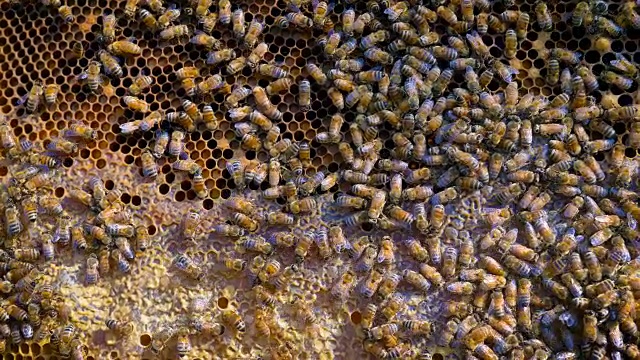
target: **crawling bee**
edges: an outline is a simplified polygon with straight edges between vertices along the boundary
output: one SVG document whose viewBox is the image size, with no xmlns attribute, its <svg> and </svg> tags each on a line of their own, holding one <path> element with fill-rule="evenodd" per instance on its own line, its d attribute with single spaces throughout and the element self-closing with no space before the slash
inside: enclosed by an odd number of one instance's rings
<svg viewBox="0 0 640 360">
<path fill-rule="evenodd" d="M 43 95 L 45 100 L 46 105 L 52 105 L 56 103 L 60 88 L 57 84 L 49 84 L 44 87 Z"/>
<path fill-rule="evenodd" d="M 227 325 L 231 326 L 237 330 L 237 331 L 242 333 L 246 331 L 246 326 L 244 321 L 238 312 L 234 309 L 230 309 L 224 311 L 222 315 L 222 319 Z"/>
<path fill-rule="evenodd" d="M 78 150 L 78 145 L 75 143 L 65 139 L 58 138 L 53 140 L 47 145 L 47 149 L 51 151 L 56 153 L 68 155 L 75 154 Z"/>
<path fill-rule="evenodd" d="M 325 85 L 328 79 L 328 78 L 320 68 L 315 64 L 311 63 L 307 63 L 305 66 L 306 69 L 309 74 L 314 80 L 316 82 L 320 85 Z"/>
<path fill-rule="evenodd" d="M 66 5 L 63 5 L 58 8 L 58 12 L 64 21 L 67 24 L 75 22 L 75 17 L 71 8 L 72 7 L 70 7 Z"/>
<path fill-rule="evenodd" d="M 126 40 L 119 40 L 121 41 L 116 41 L 107 46 L 107 50 L 112 54 L 116 56 L 130 56 L 139 55 L 142 53 L 142 49 L 136 44 L 130 41 Z"/>
<path fill-rule="evenodd" d="M 212 36 L 208 35 L 204 33 L 199 33 L 190 38 L 190 43 L 197 46 L 201 46 L 208 50 L 219 49 L 222 47 L 221 42 Z"/>
<path fill-rule="evenodd" d="M 602 80 L 609 84 L 614 85 L 623 90 L 628 90 L 633 84 L 633 80 L 624 76 L 618 74 L 611 71 L 605 71 L 602 75 Z"/>
<path fill-rule="evenodd" d="M 142 23 L 146 27 L 150 29 L 151 30 L 155 30 L 159 28 L 158 22 L 156 18 L 151 12 L 146 9 L 141 9 L 138 11 L 138 15 Z"/>
<path fill-rule="evenodd" d="M 141 160 L 142 172 L 143 176 L 148 177 L 155 178 L 158 174 L 158 168 L 154 158 L 150 151 L 144 151 L 141 155 Z"/>
<path fill-rule="evenodd" d="M 41 99 L 44 93 L 44 90 L 40 82 L 34 82 L 32 87 L 27 94 L 18 101 L 17 104 L 18 105 L 26 104 L 26 109 L 28 113 L 33 113 L 38 111 L 40 105 Z"/>
<path fill-rule="evenodd" d="M 302 29 L 304 29 L 309 28 L 313 26 L 313 20 L 300 12 L 290 12 L 285 15 L 286 20 L 291 24 L 292 24 Z"/>
<path fill-rule="evenodd" d="M 70 123 L 69 128 L 65 133 L 66 137 L 74 138 L 78 138 L 87 141 L 96 140 L 98 135 L 97 131 L 92 128 L 91 127 L 79 122 L 75 122 L 71 124 Z"/>
<path fill-rule="evenodd" d="M 246 46 L 253 49 L 257 42 L 259 37 L 262 33 L 264 29 L 264 23 L 255 18 L 251 22 L 249 26 L 246 34 L 244 37 L 244 42 Z"/>
<path fill-rule="evenodd" d="M 207 56 L 207 64 L 210 65 L 215 65 L 224 62 L 229 61 L 235 58 L 235 51 L 232 49 L 224 49 L 222 50 L 209 52 Z"/>
<path fill-rule="evenodd" d="M 119 78 L 123 76 L 123 72 L 122 68 L 119 63 L 118 59 L 113 56 L 107 52 L 103 50 L 98 52 L 98 56 L 104 68 L 106 74 L 110 76 L 115 76 L 113 77 Z M 101 82 L 101 79 L 96 80 Z"/>
<path fill-rule="evenodd" d="M 146 75 L 142 75 L 137 77 L 136 78 L 129 87 L 128 90 L 131 95 L 136 96 L 140 94 L 147 89 L 153 84 L 153 78 L 150 76 Z"/>
<path fill-rule="evenodd" d="M 93 93 L 97 93 L 100 87 L 101 87 L 102 79 L 101 73 L 102 69 L 102 64 L 96 61 L 92 61 L 89 65 L 86 71 L 78 76 L 78 80 L 87 80 L 88 86 Z"/>
<path fill-rule="evenodd" d="M 306 112 L 310 110 L 311 106 L 310 107 L 311 101 L 311 87 L 309 81 L 305 79 L 300 82 L 299 87 L 298 102 L 301 108 L 301 111 Z"/>
<path fill-rule="evenodd" d="M 122 99 L 126 106 L 131 110 L 135 112 L 148 113 L 150 112 L 150 105 L 145 101 L 141 99 L 131 96 L 124 96 Z"/>
<path fill-rule="evenodd" d="M 234 35 L 236 39 L 241 39 L 245 36 L 246 28 L 244 22 L 244 12 L 240 7 L 233 12 L 231 16 L 232 30 Z"/>
<path fill-rule="evenodd" d="M 282 68 L 272 64 L 261 64 L 259 65 L 258 66 L 258 71 L 261 75 L 279 79 L 287 77 L 289 74 L 288 72 L 282 69 Z"/>
<path fill-rule="evenodd" d="M 157 22 L 157 28 L 162 29 L 166 29 L 171 23 L 175 21 L 179 18 L 181 13 L 180 9 L 172 8 L 170 8 L 165 11 L 162 15 L 158 17 Z"/>
<path fill-rule="evenodd" d="M 191 36 L 191 29 L 186 25 L 173 25 L 161 31 L 159 35 L 160 39 L 164 41 L 169 41 L 173 40 L 187 37 Z"/>
<path fill-rule="evenodd" d="M 259 62 L 263 60 L 264 56 L 267 52 L 268 50 L 268 46 L 265 42 L 261 42 L 252 50 L 250 54 L 247 58 L 247 63 L 251 68 L 255 68 L 258 66 Z"/>
<path fill-rule="evenodd" d="M 84 57 L 85 47 L 84 43 L 80 41 L 74 41 L 71 50 L 71 52 L 76 59 L 80 59 Z"/>
</svg>

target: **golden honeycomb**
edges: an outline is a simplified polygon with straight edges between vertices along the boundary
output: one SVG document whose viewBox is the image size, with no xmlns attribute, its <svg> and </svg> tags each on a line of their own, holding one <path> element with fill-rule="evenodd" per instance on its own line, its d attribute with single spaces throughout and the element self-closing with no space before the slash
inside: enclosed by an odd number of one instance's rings
<svg viewBox="0 0 640 360">
<path fill-rule="evenodd" d="M 199 165 L 208 193 L 203 199 L 195 193 L 192 176 L 173 167 L 177 159 L 162 155 L 157 161 L 158 177 L 150 179 L 143 176 L 141 155 L 157 141 L 154 130 L 123 134 L 121 125 L 145 118 L 122 103 L 130 85 L 141 75 L 151 75 L 154 84 L 139 96 L 154 110 L 170 113 L 184 110 L 181 102 L 187 95 L 175 73 L 190 65 L 199 68 L 196 84 L 218 73 L 229 86 L 267 87 L 273 80 L 246 67 L 236 75 L 228 75 L 225 66 L 208 66 L 205 51 L 182 38 L 166 43 L 138 20 L 127 20 L 125 12 L 131 1 L 65 0 L 75 20 L 65 24 L 56 7 L 45 2 L 2 2 L 0 10 L 0 37 L 5 40 L 0 52 L 0 109 L 15 137 L 33 142 L 35 149 L 46 149 L 76 123 L 83 123 L 95 131 L 95 139 L 80 141 L 78 154 L 58 157 L 62 166 L 52 170 L 51 187 L 40 194 L 60 200 L 74 225 L 92 223 L 100 212 L 71 199 L 71 192 L 86 189 L 88 180 L 96 175 L 133 215 L 133 222 L 146 228 L 154 243 L 144 251 L 137 250 L 126 275 L 112 262 L 113 274 L 101 275 L 97 284 L 84 284 L 87 260 L 96 249 L 122 250 L 114 245 L 91 244 L 87 252 L 58 247 L 55 261 L 43 262 L 38 284 L 53 284 L 56 299 L 70 311 L 84 359 L 175 358 L 181 337 L 177 328 L 189 328 L 190 359 L 322 359 L 478 357 L 482 359 L 548 357 L 571 359 L 581 350 L 594 358 L 638 358 L 637 340 L 632 331 L 638 317 L 616 317 L 637 295 L 637 231 L 633 219 L 640 220 L 637 193 L 639 135 L 637 115 L 615 120 L 616 109 L 637 109 L 637 77 L 626 90 L 602 80 L 618 53 L 637 64 L 639 32 L 628 19 L 620 36 L 606 35 L 625 13 L 639 10 L 628 1 L 547 2 L 553 28 L 543 32 L 536 18 L 539 1 L 471 1 L 475 16 L 487 12 L 499 18 L 508 11 L 530 14 L 530 22 L 513 58 L 505 59 L 506 32 L 491 30 L 480 38 L 489 51 L 481 66 L 483 71 L 500 59 L 514 69 L 520 100 L 528 94 L 553 99 L 564 92 L 560 85 L 547 85 L 549 52 L 557 48 L 581 53 L 578 63 L 562 60 L 561 70 L 586 66 L 597 77 L 599 89 L 588 93 L 603 112 L 581 121 L 570 118 L 578 111 L 548 121 L 532 116 L 534 125 L 583 126 L 590 141 L 606 140 L 602 130 L 590 128 L 596 117 L 614 130 L 615 143 L 623 145 L 623 167 L 612 165 L 613 151 L 593 151 L 592 158 L 603 166 L 607 177 L 596 182 L 607 187 L 608 195 L 593 197 L 576 221 L 563 219 L 565 208 L 575 197 L 562 194 L 542 167 L 539 187 L 554 198 L 533 197 L 548 211 L 555 238 L 532 255 L 523 251 L 534 242 L 521 235 L 510 244 L 505 234 L 494 240 L 512 247 L 481 249 L 487 230 L 477 223 L 494 221 L 525 234 L 527 222 L 545 237 L 530 206 L 493 204 L 494 194 L 505 195 L 505 185 L 528 181 L 509 175 L 483 183 L 479 191 L 467 191 L 462 184 L 454 183 L 462 197 L 446 205 L 449 224 L 437 230 L 408 229 L 428 251 L 430 260 L 417 260 L 405 241 L 404 213 L 389 221 L 392 206 L 387 206 L 377 222 L 334 206 L 338 196 L 352 192 L 354 181 L 338 180 L 339 184 L 314 195 L 314 214 L 296 216 L 294 226 L 267 226 L 268 214 L 292 212 L 293 204 L 282 196 L 271 202 L 262 195 L 270 188 L 269 180 L 240 189 L 228 167 L 236 159 L 243 165 L 270 162 L 274 156 L 267 150 L 245 151 L 231 121 L 223 92 L 198 101 L 198 105 L 210 104 L 218 123 L 214 130 L 202 124 L 186 135 L 185 154 Z M 408 169 L 385 171 L 378 162 L 372 174 L 402 174 L 402 188 L 414 187 L 410 172 L 430 167 L 429 185 L 435 193 L 450 187 L 435 184 L 448 171 L 419 159 L 402 159 L 395 135 L 405 128 L 390 121 L 362 126 L 363 112 L 354 107 L 339 111 L 329 97 L 329 86 L 320 86 L 305 65 L 317 63 L 325 74 L 336 66 L 324 47 L 333 32 L 323 29 L 278 28 L 276 18 L 293 13 L 296 2 L 310 18 L 316 11 L 308 1 L 233 1 L 232 10 L 242 9 L 246 27 L 256 18 L 266 25 L 259 39 L 269 46 L 262 60 L 288 70 L 293 83 L 288 91 L 268 97 L 282 114 L 282 120 L 273 122 L 280 130 L 280 138 L 311 145 L 311 159 L 300 178 L 310 182 L 317 173 L 342 175 L 349 169 L 337 142 L 320 142 L 318 134 L 330 131 L 333 115 L 340 112 L 344 118 L 339 131 L 344 142 L 359 151 L 349 127 L 354 124 L 375 131 L 379 159 L 402 160 Z M 387 234 L 396 250 L 392 264 L 376 258 L 375 271 L 364 274 L 358 270 L 363 261 L 336 254 L 323 259 L 321 247 L 315 244 L 282 291 L 250 270 L 264 257 L 290 269 L 300 243 L 311 233 L 321 237 L 321 230 L 342 225 L 352 244 L 362 235 L 370 236 L 377 250 L 384 248 Z M 134 39 L 142 54 L 122 59 L 123 77 L 104 77 L 100 92 L 94 94 L 80 78 L 105 45 L 100 40 L 105 14 L 115 14 L 118 40 Z M 443 45 L 458 32 L 461 39 L 476 30 L 456 32 L 440 8 L 449 9 L 461 19 L 466 0 L 434 1 L 384 1 L 375 16 L 385 30 L 402 21 L 414 25 L 412 17 L 421 6 L 438 14 L 438 21 L 428 21 L 431 31 L 438 34 Z M 404 278 L 397 290 L 404 306 L 394 322 L 379 315 L 372 330 L 362 325 L 367 305 L 376 304 L 384 314 L 391 300 L 362 297 L 360 288 L 376 270 L 382 275 L 396 274 Z M 526 327 L 522 307 L 509 304 L 506 316 L 493 305 L 525 277 L 517 266 L 505 264 L 500 251 L 510 251 L 509 260 L 541 273 L 533 276 L 533 330 Z M 221 224 L 236 224 L 226 200 L 242 197 L 257 206 L 258 236 L 235 242 L 213 230 Z M 426 133 L 431 154 L 456 158 L 436 139 L 463 118 L 452 111 L 463 103 L 452 90 L 468 86 L 464 71 L 457 71 L 441 96 L 454 104 L 443 111 L 444 124 L 430 134 L 424 127 L 408 130 Z M 462 141 L 447 145 L 487 164 L 493 152 L 512 160 L 515 154 L 489 144 L 493 137 L 492 121 L 521 125 L 507 117 L 472 123 L 486 133 L 481 147 Z M 65 357 L 53 343 L 30 341 L 14 344 L 7 339 L 6 359 L 55 359 Z M 21 101 L 37 81 L 60 86 L 57 101 L 29 115 Z M 40 238 L 55 231 L 56 219 L 46 218 L 14 239 L 7 239 L 5 249 L 39 244 Z M 455 252 L 453 272 L 443 289 L 429 283 L 430 291 L 419 290 L 426 280 L 419 263 L 429 263 L 446 274 L 447 250 Z M 458 273 L 483 268 L 505 284 L 466 293 Z M 257 327 L 261 306 L 256 297 L 258 281 L 267 287 L 277 305 L 264 311 L 277 319 L 268 338 Z M 372 1 L 336 1 L 326 17 L 342 32 L 344 12 L 353 9 L 357 17 L 371 10 Z M 474 254 L 499 259 L 498 270 L 490 268 L 485 257 L 465 266 L 457 266 L 463 231 L 473 232 Z M 284 231 L 296 236 L 296 252 L 281 248 L 260 255 L 253 246 Z M 572 285 L 556 268 L 576 258 L 588 264 L 589 278 Z M 219 23 L 211 34 L 239 56 L 251 54 L 226 26 Z M 591 247 L 602 233 L 590 224 L 606 215 L 624 217 L 602 243 Z M 564 152 L 567 133 L 545 136 L 534 134 L 536 152 L 552 139 Z M 300 81 L 311 80 L 311 109 L 303 112 L 299 104 Z M 431 321 L 435 335 L 411 336 L 409 321 Z M 124 336 L 104 325 L 108 319 L 134 322 L 134 332 Z M 175 23 L 195 25 L 195 4 L 176 4 L 184 13 Z M 354 274 L 357 279 L 348 290 L 354 294 L 335 300 L 336 284 Z M 20 166 L 5 158 L 0 169 L 5 184 L 10 184 Z M 235 331 L 225 317 L 233 308 L 247 324 L 246 333 Z M 486 87 L 487 93 L 503 95 L 507 83 L 497 73 Z M 586 324 L 596 319 L 596 335 L 581 333 L 570 324 L 574 317 Z M 193 212 L 200 214 L 191 240 L 186 235 L 184 217 Z M 246 260 L 245 274 L 237 274 L 224 267 L 229 258 Z M 594 288 L 595 284 L 610 286 L 590 267 L 599 261 L 615 290 Z M 310 325 L 300 318 L 296 305 L 308 305 L 317 319 Z M 195 328 L 223 322 L 226 330 L 219 337 Z M 370 334 L 389 325 L 399 326 L 402 336 Z M 574 23 L 579 2 L 589 6 L 581 26 Z M 457 301 L 468 303 L 471 314 L 446 308 Z M 198 265 L 181 269 L 175 259 L 182 254 Z M 441 342 L 451 324 L 459 333 L 454 341 Z M 171 334 L 158 354 L 151 350 L 166 331 Z M 441 246 L 444 265 L 434 259 L 433 239 Z M 579 244 L 564 230 L 571 225 L 586 242 Z M 388 76 L 403 54 L 394 54 L 393 63 L 380 67 Z M 619 255 L 621 240 L 627 259 L 610 265 L 614 253 Z M 374 186 L 388 196 L 393 189 L 388 180 Z M 467 178 L 480 176 L 465 165 L 455 165 Z M 73 54 L 74 43 L 84 44 L 84 55 L 78 59 Z M 389 20 L 394 10 L 411 9 L 396 21 Z M 614 200 L 617 208 L 606 210 L 601 198 Z M 189 276 L 194 268 L 205 273 L 198 282 Z M 623 346 L 617 343 L 615 328 L 623 328 Z M 253 95 L 240 104 L 258 108 Z M 401 207 L 414 217 L 413 206 L 406 200 Z M 139 7 L 152 10 L 154 1 L 140 1 Z M 474 332 L 491 331 L 475 343 Z M 432 213 L 436 194 L 425 202 Z M 460 323 L 479 322 L 465 332 Z M 597 28 L 599 18 L 616 20 Z M 367 61 L 365 70 L 377 69 L 375 61 Z M 219 11 L 221 1 L 209 6 L 212 13 Z M 576 300 L 589 298 L 586 311 Z M 515 29 L 517 21 L 505 21 L 506 28 Z M 598 296 L 582 296 L 582 287 Z M 439 58 L 438 65 L 446 69 L 449 62 Z M 3 298 L 4 306 L 20 298 Z M 595 12 L 604 3 L 608 12 Z M 368 28 L 357 40 L 374 31 Z M 577 167 L 572 172 L 587 176 Z M 470 57 L 482 58 L 472 50 Z"/>
</svg>

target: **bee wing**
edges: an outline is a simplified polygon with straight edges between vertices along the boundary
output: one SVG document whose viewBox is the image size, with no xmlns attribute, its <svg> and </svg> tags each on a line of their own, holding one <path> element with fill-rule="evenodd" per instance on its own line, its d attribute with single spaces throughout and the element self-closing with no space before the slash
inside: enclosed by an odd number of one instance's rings
<svg viewBox="0 0 640 360">
<path fill-rule="evenodd" d="M 292 3 L 288 3 L 290 4 L 288 6 L 290 10 L 297 13 L 301 13 L 302 12 L 300 8 L 296 5 Z"/>
<path fill-rule="evenodd" d="M 629 214 L 631 213 L 627 213 L 627 226 L 633 230 L 636 230 L 637 228 L 637 221 Z"/>
</svg>

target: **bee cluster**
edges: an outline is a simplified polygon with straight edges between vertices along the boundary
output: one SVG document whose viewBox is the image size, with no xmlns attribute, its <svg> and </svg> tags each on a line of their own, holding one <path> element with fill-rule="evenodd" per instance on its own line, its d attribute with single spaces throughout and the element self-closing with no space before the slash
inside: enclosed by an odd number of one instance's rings
<svg viewBox="0 0 640 360">
<path fill-rule="evenodd" d="M 455 350 L 464 358 L 640 358 L 635 308 L 638 279 L 638 150 L 640 146 L 640 106 L 621 94 L 637 90 L 638 69 L 633 58 L 611 53 L 597 65 L 574 46 L 557 46 L 552 42 L 562 26 L 593 40 L 596 52 L 616 51 L 618 38 L 640 31 L 640 18 L 635 0 L 613 4 L 600 0 L 563 4 L 532 1 L 518 5 L 508 0 L 352 1 L 287 0 L 276 4 L 277 12 L 257 15 L 251 4 L 233 4 L 228 0 L 198 0 L 172 5 L 159 0 L 128 0 L 123 8 L 101 17 L 99 34 L 88 52 L 84 41 L 73 42 L 72 55 L 88 65 L 78 77 L 93 95 L 103 95 L 105 83 L 129 76 L 127 67 L 144 59 L 145 48 L 124 35 L 123 23 L 142 28 L 141 36 L 168 45 L 189 41 L 197 61 L 171 69 L 180 97 L 166 107 L 147 100 L 146 91 L 157 92 L 158 73 L 139 72 L 126 91 L 115 92 L 132 116 L 116 126 L 122 139 L 148 139 L 138 153 L 141 175 L 154 181 L 169 170 L 189 177 L 194 200 L 214 197 L 206 176 L 216 174 L 186 144 L 208 131 L 237 145 L 231 156 L 225 155 L 218 173 L 230 183 L 220 207 L 230 210 L 225 220 L 204 231 L 232 240 L 222 262 L 230 273 L 248 273 L 254 298 L 253 321 L 245 323 L 243 311 L 232 307 L 222 312 L 220 323 L 194 317 L 187 327 L 159 329 L 149 345 L 158 354 L 171 339 L 180 358 L 190 354 L 192 334 L 221 335 L 228 327 L 241 336 L 248 328 L 271 345 L 270 359 L 294 359 L 302 352 L 283 323 L 289 310 L 311 333 L 323 322 L 313 302 L 288 290 L 292 278 L 303 277 L 308 263 L 345 264 L 326 290 L 336 302 L 355 301 L 359 308 L 351 314 L 364 350 L 376 358 L 429 359 L 432 345 Z M 6 158 L 25 162 L 3 194 L 7 238 L 20 236 L 27 227 L 20 220 L 19 202 L 27 222 L 36 222 L 40 211 L 57 219 L 53 235 L 43 235 L 35 249 L 9 246 L 2 256 L 7 265 L 7 339 L 28 338 L 31 312 L 49 314 L 41 284 L 27 280 L 37 275 L 36 261 L 53 259 L 56 247 L 73 243 L 74 249 L 87 253 L 85 283 L 96 284 L 114 262 L 122 273 L 129 273 L 136 253 L 148 247 L 148 228 L 133 223 L 118 190 L 107 190 L 101 179 L 92 177 L 86 190 L 69 191 L 69 196 L 92 212 L 85 223 L 73 225 L 57 198 L 31 196 L 42 187 L 61 157 L 77 154 L 80 142 L 96 140 L 96 130 L 81 123 L 70 124 L 65 136 L 50 140 L 46 149 L 55 156 L 34 153 L 28 140 L 17 143 L 8 124 L 1 123 L 0 136 Z M 314 61 L 272 62 L 271 32 L 290 33 L 309 39 Z M 34 84 L 18 103 L 29 113 L 38 113 L 42 104 L 54 105 L 63 86 Z M 72 322 L 57 324 L 49 341 L 63 355 L 83 356 Z M 209 266 L 182 252 L 173 255 L 172 267 L 187 278 L 199 282 L 207 278 Z M 327 127 L 307 139 L 286 132 L 288 122 L 312 113 Z M 179 226 L 184 243 L 198 243 L 205 214 L 192 208 Z M 58 2 L 40 0 L 70 25 L 77 20 L 71 8 Z M 105 327 L 124 337 L 133 332 L 131 322 L 108 319 Z M 543 67 L 535 81 L 543 91 L 527 90 L 525 71 Z M 427 314 L 416 314 L 410 303 L 414 298 L 430 298 Z M 339 165 L 317 167 L 326 151 L 334 153 Z M 572 9 L 564 19 L 552 10 L 561 6 Z M 320 219 L 320 227 L 303 227 L 303 222 Z M 343 215 L 341 221 L 324 213 L 327 208 Z M 242 76 L 252 80 L 235 83 Z"/>
<path fill-rule="evenodd" d="M 25 138 L 17 139 L 11 130 L 8 119 L 3 117 L 0 123 L 0 144 L 11 175 L 8 181 L 0 185 L 0 201 L 4 218 L 2 235 L 3 245 L 0 255 L 3 268 L 1 319 L 0 352 L 26 343 L 39 344 L 49 343 L 51 348 L 59 355 L 76 359 L 83 359 L 87 350 L 81 339 L 85 336 L 78 332 L 74 324 L 79 320 L 59 293 L 57 283 L 44 274 L 44 267 L 59 261 L 64 249 L 71 247 L 75 253 L 87 254 L 85 284 L 96 285 L 100 276 L 104 277 L 111 273 L 111 262 L 116 263 L 120 271 L 129 272 L 130 262 L 136 256 L 131 243 L 136 244 L 135 251 L 143 251 L 150 245 L 150 236 L 146 226 L 132 224 L 132 214 L 121 201 L 121 193 L 113 189 L 108 192 L 100 178 L 91 178 L 88 183 L 90 193 L 80 189 L 66 190 L 69 200 L 85 206 L 93 212 L 83 223 L 74 220 L 77 215 L 63 206 L 64 191 L 54 190 L 54 186 L 62 171 L 60 167 L 66 158 L 78 153 L 78 144 L 73 141 L 85 142 L 95 139 L 95 131 L 81 123 L 73 123 L 64 132 L 64 137 L 51 140 L 44 151 Z M 121 332 L 120 328 L 109 322 L 107 326 Z"/>
</svg>

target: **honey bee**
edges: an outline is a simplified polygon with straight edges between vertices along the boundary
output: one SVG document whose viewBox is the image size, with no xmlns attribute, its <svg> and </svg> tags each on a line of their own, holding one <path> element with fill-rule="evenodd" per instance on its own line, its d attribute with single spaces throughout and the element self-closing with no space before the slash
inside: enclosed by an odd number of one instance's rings
<svg viewBox="0 0 640 360">
<path fill-rule="evenodd" d="M 261 270 L 258 274 L 258 279 L 264 283 L 268 282 L 278 274 L 281 268 L 281 264 L 277 260 L 273 259 L 269 259 Z"/>
<path fill-rule="evenodd" d="M 61 5 L 63 6 L 58 7 L 58 12 L 65 23 L 69 24 L 75 22 L 75 17 L 72 10 L 69 6 L 65 5 Z"/>
<path fill-rule="evenodd" d="M 273 120 L 281 120 L 283 115 L 274 104 L 272 104 L 267 95 L 265 89 L 259 86 L 255 86 L 252 90 L 257 106 L 259 111 L 268 117 Z"/>
<path fill-rule="evenodd" d="M 257 67 L 259 62 L 262 61 L 264 56 L 268 50 L 268 46 L 266 43 L 262 42 L 255 47 L 247 58 L 247 63 L 251 68 L 255 68 Z"/>
<path fill-rule="evenodd" d="M 317 204 L 316 199 L 309 197 L 298 200 L 295 200 L 290 203 L 289 206 L 290 211 L 294 214 L 312 212 L 317 208 Z"/>
<path fill-rule="evenodd" d="M 191 29 L 186 25 L 174 25 L 166 28 L 159 33 L 159 38 L 164 41 L 171 41 L 175 39 L 184 38 L 189 38 L 191 35 Z M 157 21 L 160 22 L 160 19 Z"/>
<path fill-rule="evenodd" d="M 258 227 L 258 223 L 254 220 L 246 215 L 245 215 L 241 213 L 236 213 L 233 217 L 233 222 L 234 220 L 235 224 L 250 232 L 254 232 L 257 231 Z"/>
<path fill-rule="evenodd" d="M 244 22 L 244 11 L 240 8 L 239 8 L 232 12 L 231 16 L 232 30 L 234 35 L 236 39 L 240 39 L 244 38 L 246 30 Z"/>
<path fill-rule="evenodd" d="M 404 308 L 404 300 L 402 296 L 398 293 L 393 293 L 393 292 L 388 295 L 384 297 L 388 299 L 385 305 L 380 311 L 384 317 L 388 320 L 392 320 L 396 315 L 399 312 Z M 381 293 L 379 291 L 378 296 L 381 296 Z"/>
<path fill-rule="evenodd" d="M 179 19 L 181 13 L 180 9 L 172 8 L 170 8 L 163 12 L 163 14 L 158 17 L 156 26 L 160 29 L 165 29 L 173 22 Z"/>
<path fill-rule="evenodd" d="M 208 53 L 206 63 L 209 65 L 215 65 L 219 64 L 223 62 L 227 62 L 232 60 L 236 57 L 234 49 L 222 49 L 224 50 L 211 51 Z"/>
<path fill-rule="evenodd" d="M 35 81 L 28 93 L 17 102 L 17 106 L 18 105 L 26 104 L 26 109 L 28 113 L 33 113 L 37 111 L 40 105 L 40 102 L 44 92 L 42 85 L 39 81 Z"/>
<path fill-rule="evenodd" d="M 306 16 L 300 12 L 290 12 L 285 15 L 286 18 L 289 23 L 294 25 L 302 29 L 310 28 L 314 25 L 312 19 Z"/>
<path fill-rule="evenodd" d="M 367 246 L 363 251 L 361 256 L 356 265 L 356 271 L 361 272 L 367 272 L 371 270 L 375 264 L 376 258 L 377 249 L 372 246 Z"/>
<path fill-rule="evenodd" d="M 148 113 L 150 112 L 150 108 L 149 104 L 145 101 L 141 99 L 131 96 L 125 96 L 122 99 L 126 106 L 131 110 L 135 112 Z"/>
<path fill-rule="evenodd" d="M 296 297 L 291 303 L 295 311 L 296 315 L 302 319 L 307 324 L 315 324 L 318 322 L 318 318 L 312 308 L 300 297 Z"/>
<path fill-rule="evenodd" d="M 224 323 L 235 328 L 238 332 L 243 333 L 246 331 L 246 326 L 244 321 L 236 309 L 230 309 L 226 310 L 222 313 L 222 318 Z"/>
<path fill-rule="evenodd" d="M 369 303 L 362 312 L 362 316 L 360 324 L 364 329 L 369 329 L 372 327 L 375 316 L 378 310 L 378 308 L 375 304 L 371 303 Z"/>
<path fill-rule="evenodd" d="M 306 112 L 311 109 L 311 87 L 309 81 L 305 79 L 300 82 L 299 86 L 298 103 L 302 111 Z"/>
<path fill-rule="evenodd" d="M 328 79 L 327 77 L 321 69 L 315 64 L 311 63 L 307 63 L 305 66 L 306 69 L 309 74 L 314 80 L 316 82 L 320 85 L 325 85 Z"/>
<path fill-rule="evenodd" d="M 171 135 L 171 140 L 168 145 L 167 152 L 172 156 L 178 156 L 184 152 L 184 140 L 186 136 L 184 132 L 176 130 L 174 130 Z M 159 140 L 157 140 L 156 145 L 158 145 Z M 161 152 L 156 152 L 156 155 Z M 160 142 L 161 144 L 164 142 Z"/>
<path fill-rule="evenodd" d="M 351 271 L 345 271 L 340 277 L 336 283 L 332 286 L 331 291 L 331 295 L 334 297 L 343 299 L 349 296 L 349 294 L 355 285 L 356 283 L 356 274 Z"/>
<path fill-rule="evenodd" d="M 623 90 L 628 90 L 633 84 L 633 80 L 624 76 L 618 74 L 610 71 L 605 71 L 602 75 L 602 80 L 611 85 L 614 85 Z"/>
</svg>

